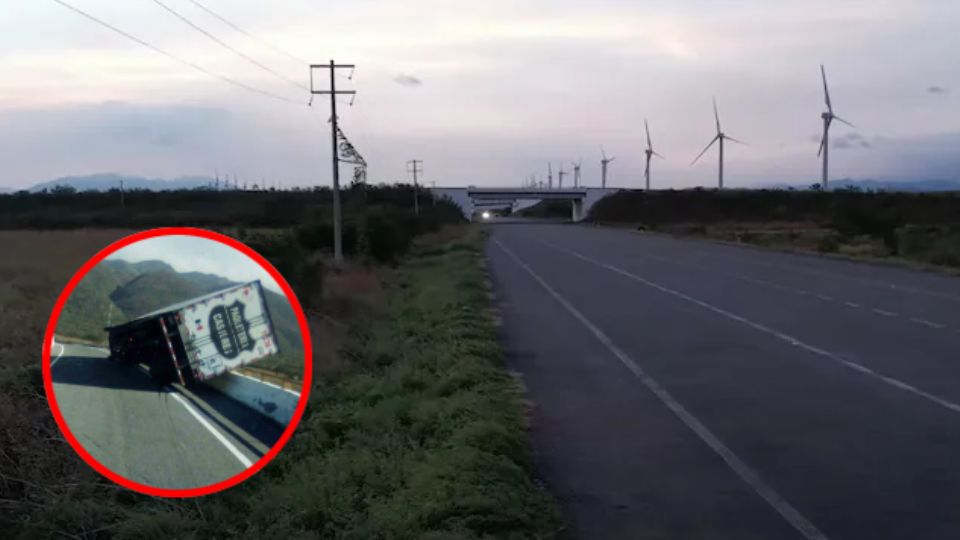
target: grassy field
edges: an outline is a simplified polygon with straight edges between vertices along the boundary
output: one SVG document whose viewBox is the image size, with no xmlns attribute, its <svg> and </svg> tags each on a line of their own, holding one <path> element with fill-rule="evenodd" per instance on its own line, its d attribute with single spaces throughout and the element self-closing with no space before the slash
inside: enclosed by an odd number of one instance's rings
<svg viewBox="0 0 960 540">
<path fill-rule="evenodd" d="M 555 536 L 561 526 L 553 503 L 531 477 L 519 386 L 503 369 L 485 289 L 479 230 L 463 228 L 421 238 L 410 255 L 394 268 L 346 268 L 325 280 L 324 301 L 311 311 L 310 324 L 316 348 L 316 382 L 306 416 L 284 452 L 255 478 L 226 492 L 196 500 L 166 501 L 126 492 L 99 477 L 78 458 L 60 436 L 46 407 L 39 372 L 40 336 L 54 298 L 73 269 L 119 232 L 80 233 L 5 233 L 9 255 L 0 268 L 6 278 L 0 302 L 5 321 L 18 320 L 20 325 L 4 324 L 0 367 L 0 528 L 8 537 L 129 538 L 210 538 L 255 537 L 340 538 L 545 538 Z"/>
</svg>

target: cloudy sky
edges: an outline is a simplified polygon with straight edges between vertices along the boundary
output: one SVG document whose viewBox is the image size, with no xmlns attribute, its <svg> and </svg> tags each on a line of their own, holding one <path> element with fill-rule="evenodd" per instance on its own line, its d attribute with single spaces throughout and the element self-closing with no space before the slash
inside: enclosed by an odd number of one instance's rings
<svg viewBox="0 0 960 540">
<path fill-rule="evenodd" d="M 835 126 L 832 167 L 834 177 L 898 179 L 960 178 L 960 76 L 956 56 L 960 48 L 960 3 L 953 0 L 672 0 L 668 1 L 492 0 L 470 3 L 434 0 L 323 2 L 309 1 L 197 0 L 245 30 L 297 58 L 320 63 L 334 59 L 359 65 L 352 82 L 343 72 L 337 84 L 360 92 L 353 108 L 341 103 L 342 126 L 370 163 L 371 182 L 394 182 L 405 178 L 405 160 L 424 159 L 425 180 L 440 185 L 517 185 L 533 172 L 545 176 L 547 164 L 583 159 L 585 182 L 598 182 L 600 145 L 619 159 L 611 165 L 611 183 L 622 186 L 641 185 L 644 117 L 649 119 L 656 149 L 668 159 L 655 163 L 655 184 L 674 187 L 715 184 L 715 153 L 691 168 L 689 162 L 713 136 L 711 96 L 717 95 L 725 132 L 751 145 L 729 147 L 727 174 L 730 186 L 815 181 L 818 169 L 817 150 L 823 100 L 818 64 L 826 63 L 836 112 L 858 127 Z M 328 100 L 319 99 L 308 109 L 308 92 L 234 55 L 173 16 L 153 0 L 64 0 L 173 54 L 222 75 L 291 100 L 293 104 L 249 92 L 197 72 L 99 26 L 51 0 L 0 0 L 0 187 L 21 187 L 60 176 L 108 172 L 167 177 L 191 174 L 236 173 L 241 180 L 276 179 L 288 185 L 330 184 Z M 189 0 L 161 0 L 189 20 L 282 76 L 307 85 L 307 66 L 225 25 Z"/>
<path fill-rule="evenodd" d="M 189 236 L 178 236 L 174 235 L 147 239 L 127 246 L 110 255 L 108 259 L 124 260 L 130 262 L 137 262 L 158 260 L 167 263 L 179 272 L 197 272 L 216 275 L 237 282 L 247 282 L 260 279 L 262 285 L 271 290 L 282 294 L 282 290 L 275 280 L 259 265 L 244 254 L 228 246 L 208 239 Z"/>
</svg>

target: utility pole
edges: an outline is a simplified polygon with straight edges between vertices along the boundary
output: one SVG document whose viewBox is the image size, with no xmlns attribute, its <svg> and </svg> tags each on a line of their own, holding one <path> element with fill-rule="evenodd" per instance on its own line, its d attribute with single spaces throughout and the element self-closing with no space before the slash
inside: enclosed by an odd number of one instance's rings
<svg viewBox="0 0 960 540">
<path fill-rule="evenodd" d="M 120 183 L 120 197 L 121 207 L 125 207 L 124 192 L 124 182 L 121 178 Z"/>
<path fill-rule="evenodd" d="M 341 209 L 339 175 L 338 129 L 338 119 L 336 111 L 336 99 L 338 95 L 355 95 L 356 91 L 336 91 L 336 69 L 356 69 L 353 64 L 336 64 L 333 59 L 327 64 L 314 64 L 310 66 L 310 81 L 311 95 L 330 95 L 331 101 L 331 123 L 332 129 L 331 146 L 332 150 L 333 194 L 334 248 L 334 263 L 339 264 L 343 262 L 341 219 Z M 314 69 L 329 69 L 330 90 L 314 90 Z"/>
<path fill-rule="evenodd" d="M 423 161 L 421 160 L 414 159 L 407 162 L 408 168 L 408 173 L 412 173 L 413 177 L 414 205 L 415 216 L 419 216 L 419 207 L 418 184 L 418 175 L 424 171 L 422 167 Z"/>
</svg>

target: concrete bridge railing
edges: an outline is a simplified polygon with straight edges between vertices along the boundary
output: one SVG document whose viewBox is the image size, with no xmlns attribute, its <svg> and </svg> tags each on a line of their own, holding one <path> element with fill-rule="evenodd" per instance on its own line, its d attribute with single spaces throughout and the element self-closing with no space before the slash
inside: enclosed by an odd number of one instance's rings
<svg viewBox="0 0 960 540">
<path fill-rule="evenodd" d="M 617 188 L 583 188 L 561 189 L 519 188 L 479 188 L 475 187 L 459 188 L 436 187 L 429 189 L 435 197 L 448 199 L 459 207 L 468 221 L 482 207 L 514 205 L 519 201 L 568 200 L 571 204 L 571 218 L 575 223 L 585 219 L 593 205 L 598 201 L 621 190 Z"/>
</svg>

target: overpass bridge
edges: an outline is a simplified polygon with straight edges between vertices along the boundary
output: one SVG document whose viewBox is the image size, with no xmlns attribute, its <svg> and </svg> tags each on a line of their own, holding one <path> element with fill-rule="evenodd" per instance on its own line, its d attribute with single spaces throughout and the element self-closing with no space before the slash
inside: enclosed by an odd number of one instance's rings
<svg viewBox="0 0 960 540">
<path fill-rule="evenodd" d="M 536 202 L 550 200 L 570 201 L 572 222 L 582 221 L 596 202 L 620 190 L 619 188 L 577 188 L 559 189 L 537 188 L 487 188 L 470 187 L 460 188 L 437 187 L 429 189 L 433 195 L 440 199 L 446 198 L 460 207 L 466 218 L 470 219 L 479 209 L 508 207 L 515 208 L 525 202 Z"/>
</svg>

